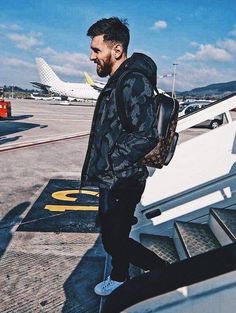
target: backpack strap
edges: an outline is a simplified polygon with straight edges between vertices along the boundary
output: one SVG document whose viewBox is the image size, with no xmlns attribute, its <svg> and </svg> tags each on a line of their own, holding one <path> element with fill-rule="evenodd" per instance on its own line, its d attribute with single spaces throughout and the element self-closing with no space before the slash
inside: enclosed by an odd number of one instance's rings
<svg viewBox="0 0 236 313">
<path fill-rule="evenodd" d="M 126 76 L 130 73 L 139 73 L 143 75 L 148 79 L 146 75 L 141 71 L 133 69 L 134 70 L 130 69 L 131 70 L 126 70 L 119 78 L 116 85 L 115 96 L 117 109 L 120 120 L 123 127 L 126 132 L 131 133 L 133 130 L 133 126 L 128 119 L 123 101 L 122 93 L 122 89 L 121 88 Z M 156 85 L 154 89 L 154 94 L 159 95 Z"/>
</svg>

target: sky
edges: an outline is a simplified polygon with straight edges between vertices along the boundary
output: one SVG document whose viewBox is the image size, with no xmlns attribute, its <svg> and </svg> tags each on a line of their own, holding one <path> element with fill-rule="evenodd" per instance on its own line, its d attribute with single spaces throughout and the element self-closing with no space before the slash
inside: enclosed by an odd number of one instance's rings
<svg viewBox="0 0 236 313">
<path fill-rule="evenodd" d="M 204 86 L 214 83 L 225 82 L 236 80 L 236 0 L 121 0 L 117 1 L 99 0 L 94 1 L 70 0 L 0 0 L 0 85 L 13 85 L 25 88 L 33 88 L 29 81 L 40 81 L 35 63 L 35 57 L 43 57 L 62 80 L 73 82 L 85 82 L 84 71 L 88 72 L 94 78 L 98 80 L 94 63 L 89 61 L 90 49 L 90 38 L 86 36 L 87 29 L 99 19 L 114 16 L 128 19 L 131 39 L 127 56 L 131 56 L 133 52 L 141 52 L 147 54 L 157 63 L 158 71 L 158 86 L 168 91 L 172 88 L 173 77 L 167 77 L 161 78 L 161 76 L 173 73 L 173 64 L 177 62 L 176 71 L 176 90 L 182 91 Z"/>
</svg>

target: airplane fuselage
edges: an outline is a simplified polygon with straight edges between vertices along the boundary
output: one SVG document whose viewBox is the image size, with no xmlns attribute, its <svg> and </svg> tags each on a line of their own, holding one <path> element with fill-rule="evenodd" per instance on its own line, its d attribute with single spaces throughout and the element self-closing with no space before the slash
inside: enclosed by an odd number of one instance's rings
<svg viewBox="0 0 236 313">
<path fill-rule="evenodd" d="M 54 85 L 49 88 L 50 92 L 56 93 L 60 95 L 74 98 L 95 100 L 98 98 L 99 92 L 90 86 L 91 85 L 80 83 L 72 83 L 60 81 L 60 82 L 55 83 Z"/>
</svg>

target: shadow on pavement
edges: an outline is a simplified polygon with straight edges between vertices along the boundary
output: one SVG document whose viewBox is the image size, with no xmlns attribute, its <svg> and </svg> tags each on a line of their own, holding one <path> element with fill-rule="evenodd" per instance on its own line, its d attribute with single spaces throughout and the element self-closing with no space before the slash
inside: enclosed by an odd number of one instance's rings
<svg viewBox="0 0 236 313">
<path fill-rule="evenodd" d="M 15 136 L 10 138 L 4 137 L 0 138 L 0 145 L 11 142 L 15 141 L 22 137 L 23 136 Z"/>
<path fill-rule="evenodd" d="M 9 121 L 2 121 L 0 124 L 0 136 L 4 136 L 12 134 L 19 132 L 28 130 L 34 128 L 42 126 L 40 124 L 30 123 L 19 122 Z"/>
<path fill-rule="evenodd" d="M 94 292 L 94 286 L 99 282 L 103 280 L 104 268 L 105 260 L 105 256 L 102 256 L 102 247 L 100 238 L 98 238 L 92 248 L 88 250 L 86 254 L 82 258 L 80 262 L 65 282 L 63 287 L 65 292 L 66 300 L 62 309 L 61 313 L 78 312 L 83 313 L 87 312 L 92 313 L 98 313 L 100 304 L 101 297 L 96 295 Z"/>
<path fill-rule="evenodd" d="M 23 202 L 12 209 L 4 216 L 0 222 L 0 258 L 2 257 L 6 250 L 12 238 L 12 233 L 11 231 L 14 226 L 21 221 L 21 214 L 29 207 L 30 203 L 31 202 Z"/>
</svg>

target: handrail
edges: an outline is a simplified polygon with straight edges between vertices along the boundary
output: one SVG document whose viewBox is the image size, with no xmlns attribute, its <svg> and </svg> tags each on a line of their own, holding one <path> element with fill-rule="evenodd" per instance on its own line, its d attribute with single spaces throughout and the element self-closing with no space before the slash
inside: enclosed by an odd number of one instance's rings
<svg viewBox="0 0 236 313">
<path fill-rule="evenodd" d="M 199 108 L 198 110 L 184 116 L 183 116 L 178 119 L 177 127 L 177 131 L 179 132 L 187 129 L 215 116 L 225 113 L 232 109 L 236 107 L 236 93 L 233 93 L 232 95 L 226 96 L 221 99 L 214 102 L 203 108 Z"/>
<path fill-rule="evenodd" d="M 207 105 L 207 106 L 200 108 L 197 110 L 186 115 L 184 115 L 180 117 L 179 116 L 179 120 L 180 120 L 187 117 L 188 116 L 200 111 L 204 110 L 219 103 L 221 103 L 221 102 L 233 97 L 234 96 L 236 96 L 236 92 L 235 92 L 231 94 L 223 97 L 215 101 L 208 104 Z M 235 106 L 236 108 L 236 103 Z"/>
<path fill-rule="evenodd" d="M 236 270 L 236 252 L 235 254 L 236 243 L 234 243 L 193 257 L 170 265 L 166 268 L 162 270 L 154 270 L 136 277 L 126 282 L 118 288 L 110 295 L 108 296 L 103 308 L 102 313 L 118 313 L 137 303 L 175 290 L 178 288 L 191 285 Z M 235 286 L 235 278 L 233 283 Z"/>
<path fill-rule="evenodd" d="M 209 186 L 217 185 L 218 186 L 220 181 L 221 182 L 227 181 L 235 177 L 236 175 L 236 173 L 231 173 L 233 174 L 228 174 L 217 178 L 212 181 L 212 180 L 202 184 L 202 185 L 194 187 L 185 191 L 183 191 L 180 193 L 161 200 L 159 202 L 155 202 L 148 205 L 140 212 L 143 213 L 143 214 L 151 211 L 151 210 L 156 208 L 157 206 L 160 207 L 166 204 L 167 203 L 171 203 L 171 202 L 179 200 L 188 196 L 193 193 L 199 192 L 204 189 L 209 188 Z M 165 210 L 160 211 L 163 212 L 167 210 Z"/>
</svg>

